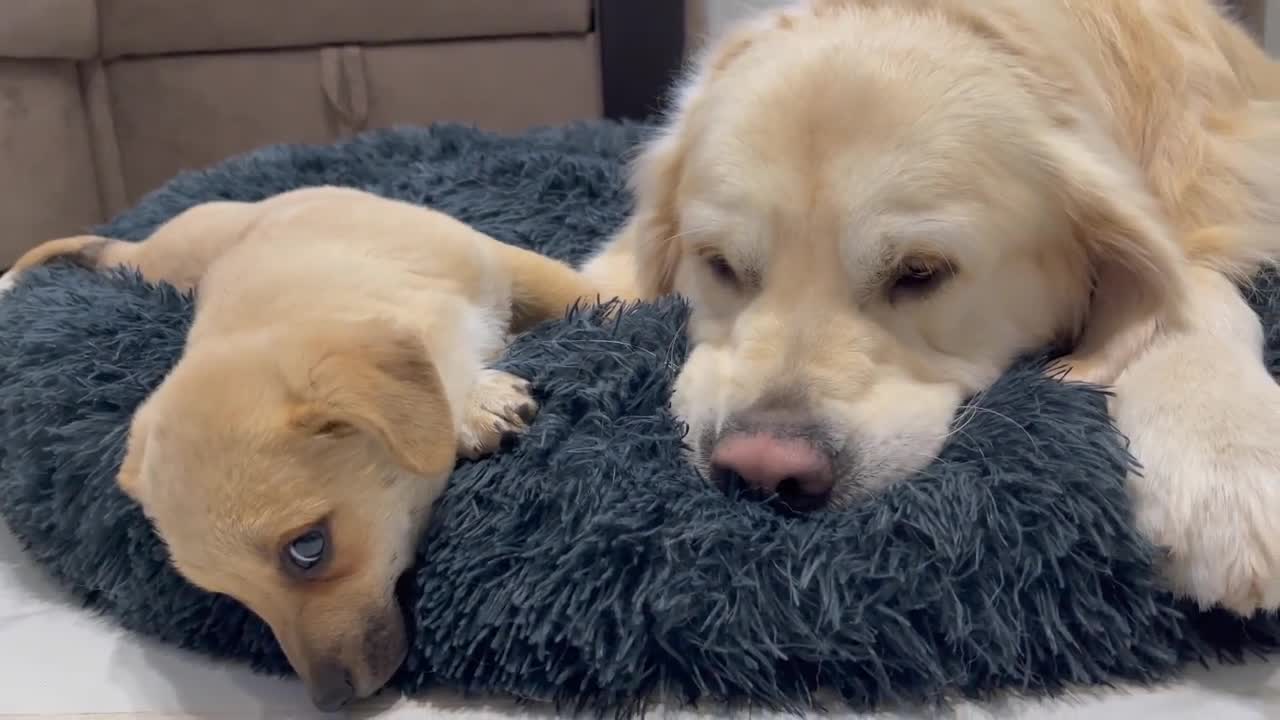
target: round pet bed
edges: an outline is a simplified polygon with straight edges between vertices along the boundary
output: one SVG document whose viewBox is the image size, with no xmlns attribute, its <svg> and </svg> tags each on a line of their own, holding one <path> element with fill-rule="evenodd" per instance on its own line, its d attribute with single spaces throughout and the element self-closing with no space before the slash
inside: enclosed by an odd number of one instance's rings
<svg viewBox="0 0 1280 720">
<path fill-rule="evenodd" d="M 411 653 L 392 685 L 414 693 L 439 683 L 469 691 L 506 693 L 610 712 L 637 709 L 657 695 L 803 708 L 822 687 L 855 708 L 1062 689 L 1068 685 L 1162 680 L 1189 662 L 1272 650 L 1280 634 L 1272 617 L 1243 621 L 1192 611 L 1158 589 L 1153 572 L 1155 554 L 1132 527 L 1122 479 L 1131 461 L 1108 419 L 1102 392 L 1045 378 L 1040 360 L 1027 359 L 978 400 L 971 420 L 923 475 L 849 510 L 796 519 L 727 498 L 701 481 L 681 457 L 682 429 L 663 407 L 685 348 L 681 333 L 686 308 L 671 301 L 628 309 L 617 322 L 588 309 L 518 339 L 503 365 L 534 380 L 545 404 L 530 433 L 508 453 L 458 467 L 403 590 L 415 631 Z M 88 607 L 141 634 L 272 672 L 289 672 L 268 628 L 235 602 L 198 591 L 176 575 L 143 515 L 113 484 L 130 414 L 176 360 L 190 319 L 191 299 L 131 275 L 52 266 L 35 271 L 0 302 L 0 513 L 39 564 Z M 504 137 L 455 126 L 375 132 L 332 147 L 273 147 L 176 179 L 97 231 L 107 236 L 137 240 L 186 207 L 213 199 L 254 200 L 307 184 L 344 184 L 440 208 L 502 240 L 575 262 L 618 227 L 630 206 L 622 178 L 625 159 L 646 128 L 596 123 Z M 1254 299 L 1268 326 L 1272 364 L 1280 354 L 1277 284 L 1265 277 Z"/>
</svg>

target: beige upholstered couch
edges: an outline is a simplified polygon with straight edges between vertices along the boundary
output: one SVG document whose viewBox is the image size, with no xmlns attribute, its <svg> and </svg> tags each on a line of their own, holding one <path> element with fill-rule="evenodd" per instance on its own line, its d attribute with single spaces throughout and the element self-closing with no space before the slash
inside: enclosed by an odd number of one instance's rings
<svg viewBox="0 0 1280 720">
<path fill-rule="evenodd" d="M 590 0 L 0 0 L 0 268 L 38 240 L 79 232 L 121 210 L 181 170 L 201 167 L 268 142 L 330 142 L 369 128 L 452 120 L 503 131 L 601 116 L 603 109 L 597 2 Z"/>
<path fill-rule="evenodd" d="M 778 0 L 401 0 L 0 0 L 0 269 L 37 241 L 81 231 L 108 218 L 181 170 L 206 166 L 231 155 L 274 142 L 327 142 L 370 128 L 451 120 L 503 131 L 593 117 L 636 117 L 653 108 L 688 45 L 697 47 L 704 32 L 718 30 L 727 11 Z M 1259 35 L 1264 24 L 1263 0 L 1224 0 Z"/>
</svg>

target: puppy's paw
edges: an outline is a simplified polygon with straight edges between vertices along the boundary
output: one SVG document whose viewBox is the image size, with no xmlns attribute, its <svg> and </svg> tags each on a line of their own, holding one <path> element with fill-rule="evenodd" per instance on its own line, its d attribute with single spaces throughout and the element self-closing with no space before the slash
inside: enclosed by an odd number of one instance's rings
<svg viewBox="0 0 1280 720">
<path fill-rule="evenodd" d="M 477 459 L 496 451 L 526 429 L 539 408 L 531 395 L 529 382 L 512 374 L 497 370 L 485 369 L 481 373 L 469 397 L 458 439 L 458 457 Z"/>
</svg>

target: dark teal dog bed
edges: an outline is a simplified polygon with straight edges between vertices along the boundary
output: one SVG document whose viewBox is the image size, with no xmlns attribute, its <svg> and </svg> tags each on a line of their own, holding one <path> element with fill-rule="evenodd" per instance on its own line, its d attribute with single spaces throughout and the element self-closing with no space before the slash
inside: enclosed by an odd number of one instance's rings
<svg viewBox="0 0 1280 720">
<path fill-rule="evenodd" d="M 1243 621 L 1190 611 L 1156 587 L 1152 551 L 1131 525 L 1122 479 L 1131 461 L 1108 420 L 1100 391 L 1047 379 L 1037 358 L 1021 363 L 980 399 L 982 411 L 921 476 L 847 511 L 793 520 L 724 496 L 701 481 L 681 459 L 682 429 L 663 407 L 683 354 L 683 306 L 667 302 L 630 309 L 615 323 L 588 309 L 518 339 L 504 365 L 534 380 L 545 404 L 530 433 L 509 453 L 459 467 L 403 590 L 416 632 L 409 657 L 393 685 L 413 693 L 440 684 L 471 691 L 496 691 L 594 709 L 635 710 L 660 691 L 688 700 L 722 699 L 797 708 L 824 686 L 856 708 L 1012 691 L 1045 693 L 1071 685 L 1163 680 L 1188 662 L 1271 650 L 1280 636 L 1273 617 Z M 139 633 L 274 673 L 288 669 L 267 627 L 231 599 L 206 595 L 177 577 L 142 514 L 113 485 L 130 414 L 178 357 L 191 313 L 190 299 L 130 276 L 56 267 L 37 270 L 0 302 L 0 512 L 34 558 L 85 605 Z M 100 230 L 101 234 L 137 240 L 183 209 L 207 199 L 257 199 L 303 185 L 344 184 L 440 208 L 503 240 L 576 262 L 612 232 L 628 212 L 622 165 L 644 128 L 594 124 L 505 138 L 457 127 L 373 133 L 335 147 L 274 147 L 178 178 Z M 1275 279 L 1265 278 L 1255 299 L 1270 328 L 1271 361 L 1280 356 Z"/>
</svg>

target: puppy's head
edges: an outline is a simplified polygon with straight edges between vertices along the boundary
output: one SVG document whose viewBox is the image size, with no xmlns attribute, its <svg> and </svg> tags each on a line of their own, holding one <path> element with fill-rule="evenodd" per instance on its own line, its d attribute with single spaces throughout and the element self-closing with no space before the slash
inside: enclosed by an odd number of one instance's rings
<svg viewBox="0 0 1280 720">
<path fill-rule="evenodd" d="M 623 238 L 637 253 L 641 284 L 649 295 L 675 291 L 690 300 L 692 351 L 678 379 L 672 407 L 689 424 L 695 462 L 712 481 L 772 496 L 793 511 L 838 504 L 919 471 L 938 453 L 964 400 L 991 384 L 1017 355 L 1057 341 L 1079 341 L 1105 312 L 1130 317 L 1177 303 L 1180 255 L 1142 183 L 1097 118 L 1101 102 L 1081 69 L 1064 65 L 1044 42 L 1021 31 L 1017 15 L 995 0 L 977 16 L 960 14 L 965 2 L 828 2 L 767 16 L 731 35 L 702 60 L 665 132 L 644 150 L 634 171 L 637 208 Z M 1114 332 L 1121 322 L 1098 323 Z"/>
<path fill-rule="evenodd" d="M 408 648 L 403 618 L 395 596 L 395 583 L 413 559 L 418 532 L 454 465 L 456 445 L 450 409 L 437 374 L 419 337 L 378 321 L 334 324 L 322 328 L 308 326 L 190 346 L 177 366 L 135 416 L 119 479 L 123 489 L 140 503 L 166 543 L 176 568 L 197 586 L 237 598 L 267 622 L 319 707 L 329 710 L 379 689 L 399 666 Z"/>
</svg>

